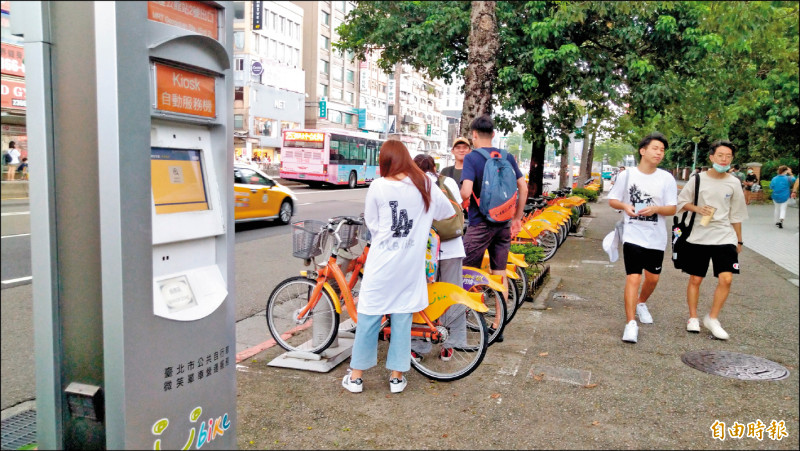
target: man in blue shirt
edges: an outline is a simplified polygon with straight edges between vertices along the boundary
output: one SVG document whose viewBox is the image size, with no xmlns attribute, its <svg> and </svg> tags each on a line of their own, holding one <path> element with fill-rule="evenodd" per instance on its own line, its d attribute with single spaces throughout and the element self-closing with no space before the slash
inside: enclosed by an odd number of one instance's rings
<svg viewBox="0 0 800 451">
<path fill-rule="evenodd" d="M 480 199 L 484 168 L 487 161 L 479 152 L 472 151 L 465 156 L 461 182 L 461 197 L 469 200 L 467 231 L 463 238 L 466 256 L 463 261 L 464 266 L 481 267 L 484 252 L 488 249 L 489 253 L 491 273 L 503 276 L 503 286 L 506 286 L 505 275 L 511 237 L 518 234 L 522 226 L 523 209 L 527 198 L 527 183 L 513 155 L 507 152 L 506 157 L 515 171 L 517 182 L 518 195 L 515 215 L 511 221 L 504 223 L 492 223 L 480 212 L 476 199 Z M 494 133 L 494 123 L 487 114 L 475 119 L 471 125 L 472 140 L 475 149 L 484 148 L 489 152 L 499 150 L 490 146 Z M 499 336 L 496 341 L 502 341 Z"/>
</svg>

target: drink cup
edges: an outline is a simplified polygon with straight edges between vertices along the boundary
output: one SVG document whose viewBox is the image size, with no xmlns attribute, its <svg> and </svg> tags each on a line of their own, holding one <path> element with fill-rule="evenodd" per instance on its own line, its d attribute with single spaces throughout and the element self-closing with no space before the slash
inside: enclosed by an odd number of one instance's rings
<svg viewBox="0 0 800 451">
<path fill-rule="evenodd" d="M 701 220 L 700 224 L 703 226 L 707 226 L 710 222 L 716 209 L 715 207 L 707 207 L 712 209 L 712 213 L 709 215 L 704 215 Z"/>
</svg>

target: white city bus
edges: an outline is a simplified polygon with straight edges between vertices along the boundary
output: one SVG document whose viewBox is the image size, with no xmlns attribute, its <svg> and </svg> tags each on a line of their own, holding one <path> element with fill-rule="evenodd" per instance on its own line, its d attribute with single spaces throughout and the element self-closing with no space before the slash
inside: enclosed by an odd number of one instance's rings
<svg viewBox="0 0 800 451">
<path fill-rule="evenodd" d="M 283 132 L 283 142 L 281 150 L 281 160 L 280 175 L 281 179 L 298 181 L 311 185 L 347 185 L 351 188 L 361 185 L 366 185 L 379 176 L 378 160 L 379 150 L 384 140 L 367 137 L 362 133 L 335 129 L 306 129 L 304 130 L 287 130 Z"/>
</svg>

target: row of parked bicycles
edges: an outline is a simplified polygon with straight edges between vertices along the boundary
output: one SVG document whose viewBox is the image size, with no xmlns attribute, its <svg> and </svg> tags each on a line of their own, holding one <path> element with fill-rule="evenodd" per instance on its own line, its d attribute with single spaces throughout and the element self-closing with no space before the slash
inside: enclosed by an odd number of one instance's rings
<svg viewBox="0 0 800 451">
<path fill-rule="evenodd" d="M 589 208 L 584 198 L 579 196 L 569 196 L 571 189 L 566 188 L 559 190 L 553 190 L 548 195 L 529 199 L 524 209 L 523 226 L 517 236 L 512 239 L 512 243 L 531 243 L 542 248 L 544 252 L 544 261 L 551 259 L 570 233 L 578 230 L 582 216 L 587 214 Z M 594 182 L 584 188 L 595 192 L 600 189 L 600 183 Z"/>
<path fill-rule="evenodd" d="M 370 247 L 370 237 L 362 217 L 338 216 L 325 221 L 306 220 L 293 223 L 293 254 L 311 268 L 280 282 L 270 294 L 266 308 L 267 326 L 274 340 L 285 350 L 323 354 L 343 334 L 352 335 L 357 325 L 357 303 L 363 269 Z M 526 268 L 528 264 L 522 254 L 509 253 L 505 282 L 502 276 L 490 274 L 488 254 L 484 256 L 481 268 L 464 267 L 462 287 L 444 282 L 428 283 L 428 298 L 437 300 L 412 316 L 412 340 L 430 342 L 429 351 L 411 360 L 411 366 L 428 378 L 440 381 L 453 381 L 465 377 L 480 365 L 490 345 L 496 341 L 514 317 L 520 306 L 531 296 Z M 553 192 L 551 196 L 531 203 L 526 213 L 525 227 L 514 240 L 519 243 L 529 242 L 547 249 L 543 244 L 551 242 L 556 249 L 563 241 L 574 223 L 573 212 L 579 218 L 586 210 L 584 203 L 567 196 L 565 192 Z M 381 327 L 380 338 L 391 340 L 391 325 L 387 317 Z M 327 251 L 327 260 L 316 262 Z"/>
</svg>

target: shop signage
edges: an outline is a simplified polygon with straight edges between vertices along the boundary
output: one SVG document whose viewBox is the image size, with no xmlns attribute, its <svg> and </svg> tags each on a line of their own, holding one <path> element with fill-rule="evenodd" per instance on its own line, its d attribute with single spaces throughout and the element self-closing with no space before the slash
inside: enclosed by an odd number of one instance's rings
<svg viewBox="0 0 800 451">
<path fill-rule="evenodd" d="M 148 1 L 148 19 L 174 26 L 216 39 L 218 39 L 218 10 L 213 6 L 197 1 Z"/>
<path fill-rule="evenodd" d="M 254 61 L 251 66 L 251 70 L 252 74 L 257 76 L 262 74 L 264 70 L 263 65 L 259 62 L 258 61 Z"/>
<path fill-rule="evenodd" d="M 2 74 L 15 75 L 13 76 L 25 77 L 24 54 L 24 47 L 3 42 L 0 46 L 0 55 L 2 59 Z"/>
<path fill-rule="evenodd" d="M 161 64 L 156 63 L 156 109 L 160 110 L 207 117 L 216 117 L 215 106 L 215 78 Z"/>
<path fill-rule="evenodd" d="M 263 24 L 263 1 L 253 1 L 252 4 L 253 8 L 252 12 L 253 24 L 253 30 L 262 30 Z"/>
<path fill-rule="evenodd" d="M 0 85 L 1 97 L 0 95 L 2 108 L 21 109 L 26 109 L 26 88 L 24 82 L 7 79 L 2 79 Z"/>
</svg>

